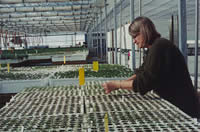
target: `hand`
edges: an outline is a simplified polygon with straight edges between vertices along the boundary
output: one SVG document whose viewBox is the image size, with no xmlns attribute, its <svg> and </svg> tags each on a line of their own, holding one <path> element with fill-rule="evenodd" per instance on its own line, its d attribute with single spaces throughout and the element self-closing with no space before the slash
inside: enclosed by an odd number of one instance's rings
<svg viewBox="0 0 200 132">
<path fill-rule="evenodd" d="M 104 89 L 107 95 L 109 93 L 112 91 L 119 89 L 117 86 L 118 84 L 119 83 L 112 81 L 104 83 L 103 82 L 102 86 Z"/>
<path fill-rule="evenodd" d="M 128 78 L 127 81 L 134 80 L 135 80 L 136 76 L 136 74 L 134 74 L 134 75 Z"/>
</svg>

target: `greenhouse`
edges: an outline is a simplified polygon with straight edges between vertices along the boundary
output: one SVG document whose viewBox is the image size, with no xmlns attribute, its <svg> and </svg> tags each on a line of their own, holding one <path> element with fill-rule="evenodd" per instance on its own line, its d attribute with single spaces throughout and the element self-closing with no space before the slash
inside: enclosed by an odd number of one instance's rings
<svg viewBox="0 0 200 132">
<path fill-rule="evenodd" d="M 198 49 L 200 42 L 199 36 L 200 24 L 199 9 L 200 4 L 199 0 L 88 0 L 0 0 L 0 132 L 139 132 L 172 131 L 196 132 L 200 131 L 200 83 L 199 74 L 200 62 L 198 57 L 200 53 Z M 148 18 L 155 26 L 156 30 L 161 37 L 163 43 L 168 42 L 172 45 L 164 49 L 160 48 L 158 53 L 161 57 L 155 61 L 152 54 L 154 46 L 157 40 L 152 41 L 152 45 L 146 42 L 144 32 L 148 32 L 148 27 L 143 31 L 141 25 L 139 26 L 140 30 L 136 31 L 137 22 L 138 18 Z M 173 92 L 165 89 L 160 92 L 158 88 L 171 88 Z M 196 104 L 197 111 L 190 109 L 194 109 L 193 104 Z M 183 88 L 192 88 L 189 92 Z M 166 69 L 159 69 L 163 64 Z M 179 55 L 175 54 L 174 46 Z M 173 63 L 169 60 L 166 56 L 171 58 Z M 187 69 L 182 71 L 182 66 Z M 175 83 L 181 80 L 181 84 Z M 167 78 L 169 73 L 171 78 Z"/>
</svg>

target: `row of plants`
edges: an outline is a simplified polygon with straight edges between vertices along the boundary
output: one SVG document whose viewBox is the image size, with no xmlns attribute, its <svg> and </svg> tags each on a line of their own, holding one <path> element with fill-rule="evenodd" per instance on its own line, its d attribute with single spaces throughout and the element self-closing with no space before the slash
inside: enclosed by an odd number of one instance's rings
<svg viewBox="0 0 200 132">
<path fill-rule="evenodd" d="M 10 70 L 9 74 L 6 68 L 5 68 L 1 70 L 0 77 L 1 80 L 24 80 L 41 79 L 48 78 L 55 79 L 74 78 L 78 78 L 79 74 L 79 69 L 80 67 L 84 67 L 85 71 L 85 77 L 100 77 L 105 78 L 124 77 L 131 77 L 129 76 L 133 75 L 133 71 L 130 69 L 124 66 L 118 65 L 100 64 L 99 67 L 99 71 L 97 72 L 93 71 L 92 64 L 88 64 L 90 65 L 77 65 L 71 66 L 71 67 L 67 65 L 66 66 L 54 67 L 56 66 L 52 67 L 52 66 L 48 68 L 47 66 L 43 67 L 35 67 L 28 69 L 33 72 L 29 72 L 26 68 L 21 68 L 22 71 L 21 72 L 15 68 Z M 40 72 L 37 72 L 37 70 L 40 70 Z M 64 70 L 67 69 L 69 70 Z"/>
<path fill-rule="evenodd" d="M 127 93 L 122 93 L 105 95 L 103 87 L 100 85 L 105 81 L 92 81 L 87 83 L 81 88 L 77 85 L 64 86 L 36 87 L 27 88 L 13 97 L 9 103 L 4 108 L 0 109 L 0 132 L 6 132 L 23 131 L 21 128 L 23 127 L 24 131 L 31 132 L 72 132 L 89 131 L 100 132 L 105 131 L 105 123 L 109 128 L 109 132 L 134 131 L 142 132 L 143 131 L 200 131 L 200 126 L 194 122 L 192 118 L 186 115 L 175 106 L 162 99 L 157 99 L 158 96 L 152 92 L 144 96 L 135 93 L 126 89 Z M 103 94 L 94 93 L 99 90 Z"/>
<path fill-rule="evenodd" d="M 88 49 L 84 48 L 77 48 L 73 47 L 75 48 L 49 48 L 33 49 L 29 49 L 13 50 L 4 50 L 0 51 L 2 52 L 0 55 L 0 59 L 14 59 L 27 58 L 30 54 L 33 55 L 40 55 L 55 54 L 55 53 L 57 54 L 61 54 L 69 52 L 81 51 L 85 51 Z"/>
<path fill-rule="evenodd" d="M 2 54 L 1 56 L 0 54 L 0 59 L 19 59 L 28 58 L 28 55 L 26 54 Z"/>
<path fill-rule="evenodd" d="M 11 50 L 2 50 L 2 54 L 8 54 L 12 53 L 21 54 L 26 54 L 24 53 L 28 54 L 32 54 L 36 53 L 35 51 L 37 50 L 37 53 L 53 52 L 57 52 L 62 51 L 62 52 L 73 51 L 80 51 L 78 50 L 82 51 L 87 50 L 86 48 L 74 47 L 71 47 L 67 48 L 40 48 L 26 49 Z"/>
<path fill-rule="evenodd" d="M 27 49 L 11 50 L 4 50 L 0 51 L 3 52 L 0 54 L 6 54 L 4 55 L 9 54 L 13 54 L 11 53 L 20 54 L 29 54 L 44 53 L 49 53 L 62 52 L 77 51 L 83 51 L 87 50 L 87 48 L 83 48 L 77 47 L 78 48 L 74 47 L 69 47 L 71 48 L 38 48 L 34 49 L 36 48 L 31 49 Z"/>
<path fill-rule="evenodd" d="M 39 79 L 44 78 L 50 74 L 33 74 L 27 73 L 29 74 L 21 73 L 10 73 L 12 72 L 9 73 L 5 72 L 1 72 L 0 75 L 0 80 L 24 80 Z"/>
</svg>

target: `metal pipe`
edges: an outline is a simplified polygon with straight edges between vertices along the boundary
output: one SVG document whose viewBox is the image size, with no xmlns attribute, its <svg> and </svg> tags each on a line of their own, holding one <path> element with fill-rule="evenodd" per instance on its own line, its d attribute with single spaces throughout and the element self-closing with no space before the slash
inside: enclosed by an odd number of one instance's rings
<svg viewBox="0 0 200 132">
<path fill-rule="evenodd" d="M 94 18 L 93 24 L 92 37 L 92 49 L 94 49 L 94 39 L 95 27 L 95 16 Z"/>
<path fill-rule="evenodd" d="M 142 14 L 142 0 L 139 0 L 139 16 L 143 15 Z M 141 56 L 142 58 L 141 52 L 141 48 L 139 48 L 139 66 L 141 66 Z M 144 53 L 144 52 L 143 51 L 143 53 Z"/>
<path fill-rule="evenodd" d="M 170 35 L 169 33 L 170 39 L 171 41 L 173 41 L 171 42 L 175 44 L 174 37 L 174 16 L 172 14 L 171 19 L 171 21 L 170 26 L 171 24 L 170 31 Z"/>
<path fill-rule="evenodd" d="M 195 66 L 194 67 L 195 71 L 194 74 L 195 72 L 194 82 L 194 86 L 196 89 L 197 91 L 198 87 L 198 40 L 199 30 L 198 32 L 199 28 L 198 29 L 199 25 L 199 0 L 196 0 L 196 6 L 195 4 L 196 9 L 195 16 Z"/>
<path fill-rule="evenodd" d="M 116 0 L 114 0 L 114 28 L 115 32 L 114 30 L 114 35 L 115 49 L 115 60 L 114 64 L 118 64 L 117 51 L 117 15 L 116 17 L 117 14 L 116 9 L 117 3 L 116 5 Z"/>
<path fill-rule="evenodd" d="M 71 37 L 72 45 L 73 48 L 73 34 Z"/>
<path fill-rule="evenodd" d="M 74 33 L 75 37 L 75 47 L 77 43 L 76 42 L 76 32 Z"/>
<path fill-rule="evenodd" d="M 120 60 L 119 64 L 121 65 L 121 56 L 122 42 L 122 0 L 120 2 L 120 44 L 119 49 L 120 47 L 120 51 L 119 62 Z"/>
<path fill-rule="evenodd" d="M 96 51 L 97 54 L 97 58 L 99 54 L 98 51 L 99 42 L 98 39 L 99 39 L 98 32 L 98 13 L 96 13 L 96 41 L 97 39 L 96 43 L 96 47 L 97 53 Z"/>
<path fill-rule="evenodd" d="M 178 0 L 178 5 L 179 21 L 179 48 L 182 53 L 184 57 L 186 62 L 187 62 L 187 41 L 186 43 L 187 39 L 187 32 L 186 17 L 186 0 Z"/>
<path fill-rule="evenodd" d="M 106 47 L 105 45 L 106 50 L 105 48 L 106 52 L 105 54 L 106 56 L 106 62 L 108 62 L 108 56 L 107 52 L 108 54 L 108 49 L 107 36 L 107 5 L 106 4 L 107 0 L 104 0 L 105 4 L 104 2 L 105 10 L 105 41 L 106 39 L 105 43 Z"/>
<path fill-rule="evenodd" d="M 130 21 L 132 22 L 134 19 L 134 0 L 130 0 Z M 135 45 L 132 40 L 132 67 L 131 67 L 133 71 L 135 68 Z"/>
<path fill-rule="evenodd" d="M 102 12 L 100 7 L 100 49 L 101 55 L 100 56 L 102 60 L 103 50 L 101 49 L 103 49 L 102 45 L 103 47 L 102 42 Z"/>
<path fill-rule="evenodd" d="M 89 37 L 90 36 L 89 42 L 90 48 L 89 49 L 93 48 L 92 47 L 92 32 L 93 30 L 91 25 L 90 33 Z M 91 22 L 91 24 L 92 24 L 92 23 Z"/>
</svg>

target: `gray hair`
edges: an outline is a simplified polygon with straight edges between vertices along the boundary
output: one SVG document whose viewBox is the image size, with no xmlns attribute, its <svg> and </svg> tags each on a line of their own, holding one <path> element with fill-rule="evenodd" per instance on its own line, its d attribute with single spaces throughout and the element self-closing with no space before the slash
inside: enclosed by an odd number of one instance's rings
<svg viewBox="0 0 200 132">
<path fill-rule="evenodd" d="M 136 34 L 141 33 L 143 35 L 144 39 L 145 46 L 147 44 L 152 45 L 152 44 L 156 38 L 160 38 L 161 37 L 160 33 L 158 33 L 156 29 L 154 24 L 153 23 L 149 18 L 145 17 L 141 17 L 143 16 L 139 17 L 138 17 L 130 24 L 129 29 L 129 33 L 131 36 L 135 36 Z"/>
</svg>

